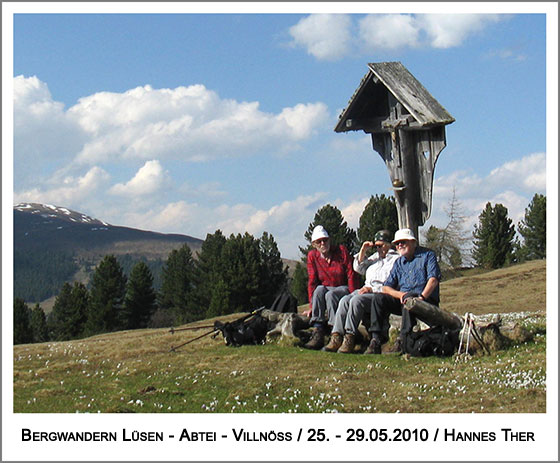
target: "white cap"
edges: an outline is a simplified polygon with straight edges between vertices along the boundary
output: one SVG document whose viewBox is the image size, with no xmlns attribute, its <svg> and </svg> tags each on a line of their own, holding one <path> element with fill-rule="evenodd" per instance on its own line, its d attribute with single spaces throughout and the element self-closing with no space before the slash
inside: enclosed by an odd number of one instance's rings
<svg viewBox="0 0 560 463">
<path fill-rule="evenodd" d="M 312 235 L 311 242 L 313 242 L 319 239 L 324 238 L 329 238 L 329 236 L 327 232 L 322 225 L 317 225 L 314 229 Z"/>
<path fill-rule="evenodd" d="M 395 237 L 394 238 L 393 243 L 400 241 L 408 240 L 412 240 L 416 241 L 416 239 L 413 234 L 412 230 L 408 229 L 400 229 L 395 233 Z"/>
</svg>

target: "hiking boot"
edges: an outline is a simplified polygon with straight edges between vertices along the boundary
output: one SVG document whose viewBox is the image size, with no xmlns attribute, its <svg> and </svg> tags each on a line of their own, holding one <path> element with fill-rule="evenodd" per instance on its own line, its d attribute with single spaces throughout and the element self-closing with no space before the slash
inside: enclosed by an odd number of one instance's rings
<svg viewBox="0 0 560 463">
<path fill-rule="evenodd" d="M 343 342 L 341 346 L 337 351 L 339 353 L 353 353 L 355 345 L 355 338 L 354 334 L 346 333 L 348 334 L 345 334 Z"/>
<path fill-rule="evenodd" d="M 381 354 L 381 344 L 380 340 L 376 338 L 372 338 L 369 344 L 369 345 L 365 351 L 364 354 Z"/>
<path fill-rule="evenodd" d="M 394 353 L 402 353 L 402 342 L 400 338 L 397 338 L 394 344 L 388 349 L 383 353 L 385 353 L 389 354 Z"/>
<path fill-rule="evenodd" d="M 322 349 L 323 351 L 332 352 L 336 352 L 341 346 L 343 342 L 343 338 L 341 334 L 336 332 L 333 332 L 331 336 L 328 344 Z"/>
<path fill-rule="evenodd" d="M 320 327 L 316 327 L 318 328 L 314 328 L 312 333 L 311 338 L 304 346 L 304 348 L 315 350 L 321 349 L 324 345 L 324 339 L 325 333 L 324 328 Z"/>
</svg>

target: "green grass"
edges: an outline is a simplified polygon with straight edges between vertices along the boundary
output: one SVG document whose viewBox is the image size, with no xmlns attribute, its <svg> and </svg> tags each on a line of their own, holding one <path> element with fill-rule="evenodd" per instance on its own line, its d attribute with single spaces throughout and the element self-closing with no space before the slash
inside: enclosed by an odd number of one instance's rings
<svg viewBox="0 0 560 463">
<path fill-rule="evenodd" d="M 540 317 L 521 317 L 520 321 L 535 334 L 534 340 L 489 355 L 466 358 L 411 358 L 395 355 L 347 355 L 310 351 L 300 348 L 272 344 L 234 348 L 225 346 L 220 337 L 207 336 L 174 352 L 170 348 L 207 331 L 186 331 L 170 334 L 166 329 L 119 332 L 75 341 L 14 346 L 14 413 L 214 413 L 324 413 L 333 412 L 416 413 L 544 413 L 546 409 L 546 332 L 544 312 L 537 307 Z M 191 326 L 208 325 L 209 321 L 201 321 Z M 502 281 L 499 273 L 496 281 Z"/>
</svg>

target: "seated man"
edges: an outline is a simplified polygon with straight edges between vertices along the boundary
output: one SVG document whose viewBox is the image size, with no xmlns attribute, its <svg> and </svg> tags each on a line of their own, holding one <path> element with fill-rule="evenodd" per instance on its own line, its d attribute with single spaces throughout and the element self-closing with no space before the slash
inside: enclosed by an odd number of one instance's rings
<svg viewBox="0 0 560 463">
<path fill-rule="evenodd" d="M 310 341 L 303 347 L 317 350 L 322 348 L 324 344 L 324 337 L 327 333 L 327 314 L 335 313 L 340 299 L 356 289 L 355 276 L 352 266 L 352 260 L 345 245 L 331 246 L 329 235 L 322 225 L 317 225 L 313 231 L 312 236 L 312 244 L 314 248 L 308 254 L 307 258 L 308 282 L 308 295 L 310 303 L 310 310 L 304 314 L 311 314 L 310 322 L 314 329 Z"/>
<path fill-rule="evenodd" d="M 360 321 L 365 313 L 369 314 L 374 293 L 380 292 L 384 282 L 387 278 L 395 261 L 399 256 L 392 247 L 390 233 L 386 230 L 381 230 L 376 233 L 373 241 L 365 241 L 362 245 L 360 251 L 354 258 L 353 267 L 356 272 L 365 275 L 365 285 L 361 288 L 342 298 L 335 313 L 329 314 L 331 319 L 334 317 L 334 325 L 329 343 L 323 350 L 331 352 L 348 353 L 354 352 L 355 338 Z M 378 251 L 366 259 L 365 254 L 368 249 L 374 247 Z M 348 312 L 353 315 L 347 317 Z"/>
<path fill-rule="evenodd" d="M 439 283 L 441 279 L 441 274 L 435 253 L 431 250 L 417 245 L 417 241 L 410 229 L 401 229 L 396 232 L 393 242 L 400 256 L 396 261 L 382 289 L 382 293 L 376 294 L 373 299 L 370 316 L 370 331 L 372 338 L 367 353 L 381 353 L 381 345 L 388 341 L 389 317 L 391 313 L 402 316 L 401 330 L 393 351 L 400 351 L 404 335 L 411 332 L 416 322 L 416 317 L 402 306 L 408 297 L 417 297 L 434 305 L 439 305 Z"/>
</svg>

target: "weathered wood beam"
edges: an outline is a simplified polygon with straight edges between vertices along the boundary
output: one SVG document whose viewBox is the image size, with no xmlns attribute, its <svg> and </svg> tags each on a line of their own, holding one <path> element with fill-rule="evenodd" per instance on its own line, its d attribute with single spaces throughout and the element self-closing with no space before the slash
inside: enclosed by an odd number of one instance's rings
<svg viewBox="0 0 560 463">
<path fill-rule="evenodd" d="M 453 329 L 460 329 L 463 325 L 463 321 L 461 317 L 455 314 L 418 298 L 410 298 L 405 301 L 404 307 L 421 320 L 430 325 L 434 326 L 438 325 Z"/>
</svg>

